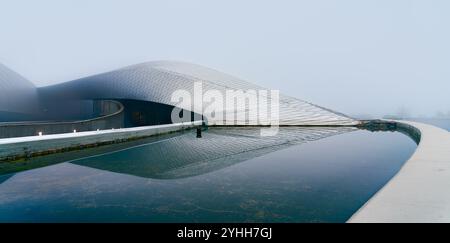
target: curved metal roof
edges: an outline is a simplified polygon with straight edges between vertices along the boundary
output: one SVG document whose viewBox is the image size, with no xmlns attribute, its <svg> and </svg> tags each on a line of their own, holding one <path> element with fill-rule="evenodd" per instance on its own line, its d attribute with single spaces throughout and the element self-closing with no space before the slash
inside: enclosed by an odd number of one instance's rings
<svg viewBox="0 0 450 243">
<path fill-rule="evenodd" d="M 33 84 L 23 77 L 1 64 L 0 65 L 0 112 L 27 113 L 33 113 L 37 111 L 37 102 L 38 100 L 36 87 Z"/>
<path fill-rule="evenodd" d="M 204 92 L 208 90 L 217 90 L 224 94 L 226 90 L 266 90 L 261 87 L 215 70 L 194 64 L 170 61 L 154 61 L 130 66 L 109 72 L 96 75 L 55 85 L 39 88 L 40 93 L 49 98 L 72 99 L 128 99 L 148 101 L 177 106 L 176 102 L 171 101 L 171 97 L 174 91 L 182 89 L 194 93 L 194 82 L 201 82 Z M 342 114 L 301 100 L 280 94 L 279 111 L 280 125 L 354 125 L 359 122 Z M 241 111 L 246 111 L 249 107 L 238 107 Z M 208 120 L 213 124 L 218 121 Z M 180 107 L 186 109 L 190 107 Z"/>
</svg>

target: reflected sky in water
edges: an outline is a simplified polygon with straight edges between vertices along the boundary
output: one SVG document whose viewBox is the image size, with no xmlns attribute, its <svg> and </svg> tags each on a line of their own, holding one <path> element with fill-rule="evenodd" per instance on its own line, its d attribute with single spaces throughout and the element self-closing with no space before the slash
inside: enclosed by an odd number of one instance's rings
<svg viewBox="0 0 450 243">
<path fill-rule="evenodd" d="M 409 137 L 397 132 L 372 132 L 354 129 L 339 131 L 310 131 L 292 128 L 283 128 L 279 137 L 273 139 L 257 137 L 254 131 L 247 129 L 209 129 L 201 139 L 196 139 L 194 133 L 183 134 L 164 141 L 134 148 L 115 153 L 67 162 L 13 174 L 0 176 L 0 221 L 7 222 L 201 222 L 344 222 L 394 175 L 415 150 L 416 145 Z"/>
</svg>

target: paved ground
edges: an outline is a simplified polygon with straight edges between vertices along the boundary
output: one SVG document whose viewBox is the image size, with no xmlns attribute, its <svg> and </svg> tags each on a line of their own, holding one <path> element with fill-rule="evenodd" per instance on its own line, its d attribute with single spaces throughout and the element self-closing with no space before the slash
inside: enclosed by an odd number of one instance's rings
<svg viewBox="0 0 450 243">
<path fill-rule="evenodd" d="M 394 178 L 393 178 L 373 197 L 357 212 L 356 212 L 348 222 L 354 223 L 361 222 L 450 222 L 450 132 L 433 126 L 415 122 L 403 122 L 419 129 L 421 133 L 421 141 L 416 151 L 410 159 L 404 165 Z"/>
</svg>

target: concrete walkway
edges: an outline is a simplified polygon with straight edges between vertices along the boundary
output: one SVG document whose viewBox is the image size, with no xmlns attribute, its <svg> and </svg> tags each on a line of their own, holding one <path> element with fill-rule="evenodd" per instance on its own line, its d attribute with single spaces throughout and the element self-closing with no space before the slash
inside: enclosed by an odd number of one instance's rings
<svg viewBox="0 0 450 243">
<path fill-rule="evenodd" d="M 71 133 L 36 136 L 0 139 L 0 160 L 8 160 L 8 158 L 15 158 L 19 159 L 24 157 L 49 154 L 50 153 L 63 152 L 64 150 L 78 148 L 82 146 L 108 144 L 109 142 L 118 141 L 125 141 L 132 139 L 142 138 L 156 135 L 178 131 L 202 125 L 202 121 L 195 121 L 193 122 L 179 123 L 173 124 L 148 126 L 108 130 L 94 131 Z"/>
<path fill-rule="evenodd" d="M 450 222 L 450 132 L 433 126 L 415 122 L 411 122 L 401 121 L 401 123 L 418 128 L 421 134 L 421 140 L 416 151 L 408 161 L 404 165 L 394 178 L 393 178 L 374 196 L 358 211 L 352 216 L 348 222 L 352 223 L 367 222 Z"/>
</svg>

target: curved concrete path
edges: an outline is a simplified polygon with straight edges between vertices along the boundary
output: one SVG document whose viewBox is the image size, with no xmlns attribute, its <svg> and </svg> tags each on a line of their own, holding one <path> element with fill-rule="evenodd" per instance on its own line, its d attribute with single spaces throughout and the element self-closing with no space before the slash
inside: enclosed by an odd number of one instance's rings
<svg viewBox="0 0 450 243">
<path fill-rule="evenodd" d="M 398 123 L 409 125 L 419 129 L 421 136 L 421 140 L 415 152 L 410 159 L 406 162 L 398 173 L 358 211 L 347 221 L 351 223 L 368 222 L 450 222 L 450 132 L 440 128 L 430 125 L 414 122 L 402 121 Z"/>
<path fill-rule="evenodd" d="M 62 152 L 70 148 L 79 148 L 82 146 L 96 144 L 96 145 L 107 144 L 112 141 L 125 141 L 131 139 L 142 138 L 167 133 L 183 130 L 199 126 L 201 126 L 203 121 L 195 121 L 191 122 L 148 126 L 128 128 L 81 132 L 74 133 L 54 134 L 50 135 L 34 136 L 0 139 L 0 161 L 5 160 L 16 160 L 11 158 L 19 159 L 29 156 L 35 156 L 41 154 L 47 154 L 51 153 Z"/>
</svg>

